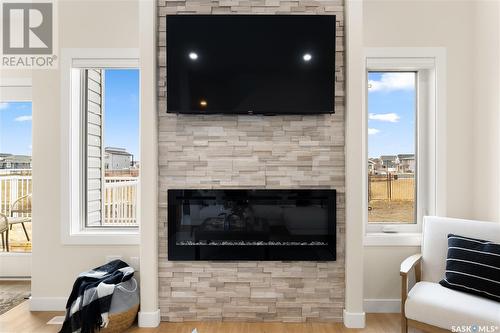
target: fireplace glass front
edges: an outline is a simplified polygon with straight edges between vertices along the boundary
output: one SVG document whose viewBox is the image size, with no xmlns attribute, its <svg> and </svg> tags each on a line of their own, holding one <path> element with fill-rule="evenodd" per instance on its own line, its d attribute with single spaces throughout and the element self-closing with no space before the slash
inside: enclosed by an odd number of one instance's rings
<svg viewBox="0 0 500 333">
<path fill-rule="evenodd" d="M 336 220 L 336 190 L 193 190 L 168 190 L 168 260 L 313 260 L 330 261 L 335 260 Z"/>
</svg>

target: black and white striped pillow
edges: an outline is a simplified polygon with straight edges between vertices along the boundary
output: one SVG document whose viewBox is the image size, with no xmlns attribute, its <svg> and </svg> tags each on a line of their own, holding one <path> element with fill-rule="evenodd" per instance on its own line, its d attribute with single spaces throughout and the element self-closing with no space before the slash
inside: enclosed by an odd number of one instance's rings
<svg viewBox="0 0 500 333">
<path fill-rule="evenodd" d="M 440 283 L 444 287 L 482 296 L 500 302 L 500 244 L 488 241 L 449 234 L 448 237 L 448 248 L 445 277 Z"/>
</svg>

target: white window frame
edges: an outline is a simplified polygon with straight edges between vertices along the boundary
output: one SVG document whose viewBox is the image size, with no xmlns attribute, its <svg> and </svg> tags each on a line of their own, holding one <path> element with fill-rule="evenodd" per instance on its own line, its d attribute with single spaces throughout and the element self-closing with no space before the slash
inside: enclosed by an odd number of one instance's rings
<svg viewBox="0 0 500 333">
<path fill-rule="evenodd" d="M 82 179 L 86 174 L 82 168 L 81 161 L 83 157 L 81 143 L 82 128 L 81 119 L 81 108 L 80 73 L 82 68 L 135 68 L 140 68 L 138 49 L 114 49 L 62 49 L 60 66 L 61 78 L 61 178 L 62 207 L 61 216 L 61 238 L 63 244 L 101 245 L 140 244 L 140 186 L 138 186 L 137 201 L 137 208 L 138 228 L 102 227 L 85 227 L 85 214 L 81 194 L 85 191 Z"/>
<path fill-rule="evenodd" d="M 17 78 L 11 77 L 13 78 L 0 78 L 0 102 L 32 102 L 32 82 L 31 78 L 15 77 Z"/>
<path fill-rule="evenodd" d="M 409 224 L 393 223 L 368 223 L 368 176 L 363 177 L 363 189 L 365 205 L 364 214 L 365 246 L 388 246 L 420 245 L 423 216 L 428 215 L 446 216 L 446 77 L 446 50 L 442 48 L 366 48 L 364 57 L 365 63 L 365 92 L 367 89 L 369 72 L 400 71 L 417 72 L 417 82 L 416 88 L 417 96 L 416 149 L 416 223 Z M 363 152 L 364 174 L 367 175 L 368 151 L 368 136 L 365 132 L 363 145 Z M 367 107 L 368 93 L 365 93 L 365 99 L 363 117 L 364 128 L 366 133 L 368 128 L 368 112 Z"/>
<path fill-rule="evenodd" d="M 15 102 L 28 102 L 32 103 L 32 116 L 34 115 L 33 111 L 32 90 L 32 79 L 28 77 L 0 77 L 0 103 L 4 102 L 8 103 Z M 31 276 L 31 264 L 32 252 L 0 252 L 0 276 L 3 277 L 28 278 Z"/>
</svg>

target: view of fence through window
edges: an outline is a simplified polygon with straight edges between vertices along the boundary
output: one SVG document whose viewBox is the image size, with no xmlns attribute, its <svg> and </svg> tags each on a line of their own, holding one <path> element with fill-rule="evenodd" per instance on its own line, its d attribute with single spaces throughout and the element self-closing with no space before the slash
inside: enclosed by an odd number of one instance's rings
<svg viewBox="0 0 500 333">
<path fill-rule="evenodd" d="M 139 179 L 139 71 L 135 69 L 89 69 L 84 71 L 86 76 L 87 116 L 87 216 L 86 227 L 120 227 L 137 226 L 137 199 Z"/>
<path fill-rule="evenodd" d="M 32 102 L 0 102 L 0 231 L 2 242 L 0 250 L 4 252 L 31 252 L 32 228 L 31 213 L 32 174 L 31 170 L 32 130 Z"/>
<path fill-rule="evenodd" d="M 416 100 L 416 72 L 368 72 L 368 79 L 368 190 L 368 223 L 415 223 L 416 193 Z"/>
</svg>

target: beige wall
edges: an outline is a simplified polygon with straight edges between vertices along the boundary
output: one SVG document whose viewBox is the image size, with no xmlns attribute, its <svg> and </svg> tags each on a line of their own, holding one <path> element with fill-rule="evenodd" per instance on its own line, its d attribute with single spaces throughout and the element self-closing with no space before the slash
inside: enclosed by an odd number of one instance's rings
<svg viewBox="0 0 500 333">
<path fill-rule="evenodd" d="M 140 144 L 141 156 L 141 181 L 140 185 L 141 197 L 141 230 L 140 267 L 142 276 L 140 280 L 141 298 L 141 310 L 138 317 L 138 324 L 142 327 L 155 327 L 159 324 L 160 316 L 158 305 L 158 280 L 157 276 L 158 264 L 157 239 L 157 202 L 158 164 L 157 105 L 156 88 L 157 84 L 156 67 L 156 18 L 156 0 L 144 0 L 139 2 L 140 59 L 141 69 L 140 81 L 141 97 L 141 122 L 140 126 L 141 140 Z"/>
<path fill-rule="evenodd" d="M 500 170 L 498 158 L 499 151 L 499 109 L 499 56 L 498 47 L 499 37 L 498 24 L 499 10 L 497 1 L 390 1 L 364 0 L 364 47 L 445 47 L 447 51 L 447 152 L 446 157 L 447 169 L 446 210 L 450 217 L 498 220 L 499 186 L 498 171 Z M 407 255 L 418 252 L 418 247 L 365 247 L 365 299 L 399 299 L 400 284 L 398 272 L 400 263 Z"/>
<path fill-rule="evenodd" d="M 446 161 L 448 166 L 447 193 L 446 207 L 449 216 L 458 217 L 472 217 L 472 202 L 471 197 L 467 195 L 472 189 L 471 167 L 468 153 L 472 153 L 472 134 L 470 126 L 473 118 L 472 108 L 473 104 L 471 91 L 473 87 L 472 65 L 473 55 L 471 44 L 473 40 L 473 21 L 471 15 L 474 11 L 474 1 L 388 1 L 366 0 L 364 10 L 364 43 L 366 47 L 445 47 L 447 51 L 447 151 Z"/>
<path fill-rule="evenodd" d="M 371 247 L 365 247 L 364 258 L 364 272 L 365 276 L 364 283 L 364 300 L 381 299 L 396 299 L 400 298 L 400 283 L 399 266 L 402 261 L 409 256 L 420 252 L 420 248 L 415 246 L 409 247 L 375 246 Z"/>
<path fill-rule="evenodd" d="M 345 297 L 344 325 L 351 328 L 365 327 L 365 316 L 363 308 L 363 272 L 364 268 L 363 261 L 363 218 L 365 205 L 363 191 L 362 180 L 364 176 L 364 144 L 366 138 L 365 125 L 361 119 L 363 119 L 364 88 L 363 41 L 363 3 L 358 1 L 345 1 L 346 25 L 346 73 L 347 77 L 346 84 L 346 145 L 345 149 L 346 161 L 346 250 L 345 284 L 346 286 Z"/>
<path fill-rule="evenodd" d="M 52 298 L 67 297 L 75 277 L 79 272 L 103 263 L 106 255 L 121 255 L 126 260 L 139 254 L 139 246 L 81 246 L 61 244 L 61 223 L 67 223 L 61 220 L 60 194 L 61 182 L 59 177 L 61 168 L 60 140 L 61 126 L 61 113 L 68 111 L 60 109 L 60 70 L 39 70 L 21 73 L 11 70 L 0 72 L 1 77 L 20 77 L 32 74 L 33 90 L 33 217 L 32 294 L 34 298 Z M 59 48 L 94 48 L 101 47 L 112 48 L 116 47 L 125 48 L 139 47 L 138 28 L 138 1 L 59 1 Z"/>
<path fill-rule="evenodd" d="M 482 1 L 480 6 L 476 6 L 475 15 L 476 25 L 472 47 L 474 51 L 474 71 L 473 86 L 474 98 L 472 112 L 474 128 L 474 136 L 473 140 L 474 154 L 471 160 L 472 164 L 473 180 L 473 214 L 475 219 L 500 222 L 500 135 L 500 43 L 500 1 Z"/>
</svg>

